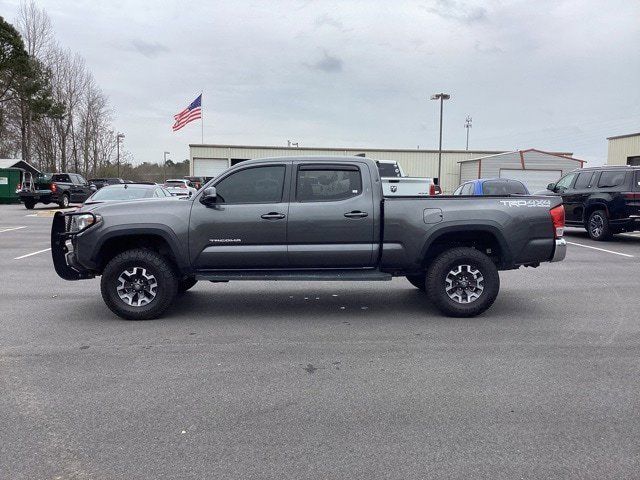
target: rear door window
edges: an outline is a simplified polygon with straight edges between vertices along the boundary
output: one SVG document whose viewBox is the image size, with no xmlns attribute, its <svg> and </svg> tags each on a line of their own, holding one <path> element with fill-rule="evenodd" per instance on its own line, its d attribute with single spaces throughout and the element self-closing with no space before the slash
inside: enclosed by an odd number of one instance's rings
<svg viewBox="0 0 640 480">
<path fill-rule="evenodd" d="M 604 171 L 601 175 L 598 184 L 598 188 L 613 188 L 624 184 L 627 171 Z"/>
<path fill-rule="evenodd" d="M 640 191 L 640 170 L 636 170 L 635 174 L 635 178 L 634 182 L 635 188 L 636 191 Z"/>
<path fill-rule="evenodd" d="M 381 177 L 401 177 L 401 173 L 399 168 L 397 164 L 393 163 L 383 163 L 381 162 L 377 164 L 378 166 L 379 173 Z"/>
<path fill-rule="evenodd" d="M 577 190 L 589 188 L 591 185 L 591 180 L 593 176 L 594 172 L 581 172 L 583 173 L 579 173 L 577 178 L 575 184 L 574 188 Z"/>
<path fill-rule="evenodd" d="M 70 183 L 71 183 L 71 180 L 69 174 L 53 174 L 51 178 L 52 183 L 53 182 Z"/>
<path fill-rule="evenodd" d="M 326 166 L 303 165 L 298 168 L 296 188 L 296 199 L 301 202 L 334 201 L 342 200 L 362 194 L 362 180 L 359 168 L 356 166 L 342 166 L 338 167 Z"/>
</svg>

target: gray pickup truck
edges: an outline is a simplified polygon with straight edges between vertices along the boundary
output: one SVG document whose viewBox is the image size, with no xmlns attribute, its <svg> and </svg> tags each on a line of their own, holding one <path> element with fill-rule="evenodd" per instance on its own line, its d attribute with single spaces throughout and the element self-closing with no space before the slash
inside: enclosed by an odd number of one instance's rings
<svg viewBox="0 0 640 480">
<path fill-rule="evenodd" d="M 53 262 L 59 276 L 69 281 L 101 276 L 101 292 L 106 305 L 118 316 L 134 320 L 157 318 L 173 303 L 176 295 L 191 288 L 198 280 L 221 282 L 236 280 L 307 280 L 378 281 L 390 280 L 395 276 L 405 276 L 413 286 L 425 291 L 436 306 L 446 315 L 464 317 L 477 315 L 491 306 L 499 292 L 499 271 L 563 260 L 567 248 L 563 238 L 564 210 L 560 197 L 529 196 L 477 197 L 452 196 L 384 198 L 377 164 L 362 157 L 288 157 L 246 161 L 229 169 L 190 198 L 113 203 L 86 206 L 73 213 L 58 212 L 53 219 L 51 239 Z"/>
</svg>

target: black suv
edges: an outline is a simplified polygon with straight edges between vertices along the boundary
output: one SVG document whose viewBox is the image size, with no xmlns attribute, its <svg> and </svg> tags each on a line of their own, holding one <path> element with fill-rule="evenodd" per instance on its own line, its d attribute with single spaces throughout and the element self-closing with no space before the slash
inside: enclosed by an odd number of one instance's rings
<svg viewBox="0 0 640 480">
<path fill-rule="evenodd" d="M 554 194 L 562 196 L 566 214 L 566 225 L 584 227 L 593 240 L 607 240 L 614 234 L 623 232 L 636 231 L 640 230 L 640 167 L 626 166 L 604 166 L 602 167 L 586 168 L 574 171 L 564 176 L 557 182 L 548 185 L 547 189 Z"/>
</svg>

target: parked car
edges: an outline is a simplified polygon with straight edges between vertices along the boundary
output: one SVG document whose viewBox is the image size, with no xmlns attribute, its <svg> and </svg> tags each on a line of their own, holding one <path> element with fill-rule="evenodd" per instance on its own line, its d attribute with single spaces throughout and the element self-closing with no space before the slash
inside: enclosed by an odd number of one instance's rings
<svg viewBox="0 0 640 480">
<path fill-rule="evenodd" d="M 377 160 L 376 162 L 382 183 L 384 196 L 412 196 L 416 195 L 421 196 L 437 195 L 442 193 L 440 187 L 436 185 L 433 178 L 410 177 L 406 176 L 402 168 L 396 161 L 384 160 Z"/>
<path fill-rule="evenodd" d="M 186 201 L 166 200 L 113 203 L 85 207 L 74 213 L 57 212 L 52 223 L 52 257 L 57 274 L 68 281 L 100 276 L 103 299 L 113 312 L 126 319 L 157 318 L 172 304 L 177 293 L 191 288 L 197 281 L 264 280 L 375 281 L 390 280 L 395 276 L 406 276 L 410 283 L 427 293 L 438 309 L 447 315 L 466 317 L 484 312 L 496 299 L 500 283 L 498 271 L 562 260 L 567 250 L 563 237 L 564 211 L 560 197 L 481 197 L 477 198 L 429 197 L 384 197 L 374 161 L 358 157 L 286 157 L 246 161 L 230 168 Z"/>
<path fill-rule="evenodd" d="M 189 180 L 183 179 L 169 179 L 164 182 L 164 186 L 173 196 L 189 197 L 196 193 L 197 193 L 197 189 L 193 186 Z"/>
<path fill-rule="evenodd" d="M 111 202 L 135 200 L 155 198 L 161 198 L 172 197 L 172 195 L 165 187 L 152 183 L 125 183 L 123 184 L 109 185 L 98 190 L 91 195 L 83 204 L 90 205 L 107 202 Z"/>
<path fill-rule="evenodd" d="M 96 187 L 88 182 L 80 175 L 72 173 L 43 173 L 36 176 L 32 184 L 18 191 L 18 196 L 27 209 L 33 209 L 37 203 L 42 203 L 46 204 L 57 203 L 60 207 L 64 208 L 68 207 L 70 203 L 82 203 L 91 195 L 96 191 Z"/>
<path fill-rule="evenodd" d="M 92 178 L 94 179 L 89 179 L 89 183 L 95 185 L 98 190 L 108 185 L 123 184 L 127 182 L 121 178 Z"/>
<path fill-rule="evenodd" d="M 492 178 L 488 179 L 477 179 L 463 183 L 453 192 L 453 195 L 508 195 L 512 194 L 529 195 L 530 193 L 525 185 L 521 181 L 502 178 Z"/>
<path fill-rule="evenodd" d="M 542 192 L 551 195 L 561 196 L 565 205 L 567 225 L 585 228 L 592 239 L 600 241 L 610 239 L 612 235 L 623 232 L 640 231 L 640 166 L 604 166 L 579 169 L 569 173 L 556 182 L 549 184 L 546 191 Z"/>
</svg>

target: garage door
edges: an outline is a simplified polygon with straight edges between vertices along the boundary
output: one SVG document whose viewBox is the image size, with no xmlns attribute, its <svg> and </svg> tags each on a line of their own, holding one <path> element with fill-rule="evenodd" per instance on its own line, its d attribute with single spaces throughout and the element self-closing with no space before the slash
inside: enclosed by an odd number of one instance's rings
<svg viewBox="0 0 640 480">
<path fill-rule="evenodd" d="M 504 169 L 500 169 L 500 178 L 505 178 L 518 180 L 525 184 L 531 193 L 546 190 L 546 188 L 549 183 L 556 182 L 562 175 L 562 170 L 536 170 Z"/>
<path fill-rule="evenodd" d="M 216 177 L 228 168 L 228 159 L 200 158 L 194 158 L 193 173 L 194 176 L 212 177 Z"/>
</svg>

